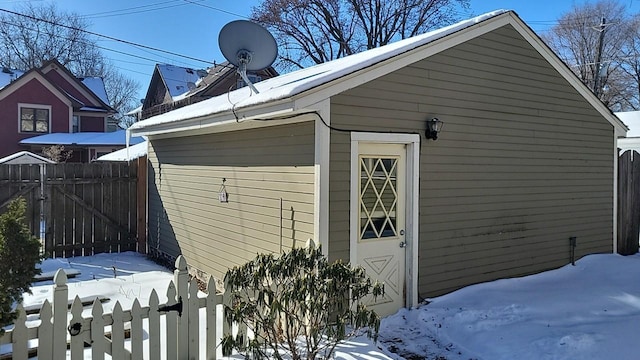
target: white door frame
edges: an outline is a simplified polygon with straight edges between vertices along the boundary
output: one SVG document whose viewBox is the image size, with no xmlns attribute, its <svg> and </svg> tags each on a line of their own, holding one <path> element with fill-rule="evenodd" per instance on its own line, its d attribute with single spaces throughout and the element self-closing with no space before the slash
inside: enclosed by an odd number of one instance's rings
<svg viewBox="0 0 640 360">
<path fill-rule="evenodd" d="M 406 206 L 406 228 L 405 241 L 407 245 L 405 267 L 405 282 L 407 289 L 406 293 L 405 306 L 409 308 L 417 306 L 418 302 L 418 256 L 419 238 L 418 234 L 419 210 L 419 168 L 420 134 L 398 134 L 351 132 L 351 151 L 350 162 L 351 166 L 350 179 L 350 263 L 355 265 L 357 261 L 358 216 L 359 204 L 358 196 L 359 192 L 358 188 L 360 172 L 358 159 L 360 142 L 402 144 L 406 145 Z"/>
</svg>

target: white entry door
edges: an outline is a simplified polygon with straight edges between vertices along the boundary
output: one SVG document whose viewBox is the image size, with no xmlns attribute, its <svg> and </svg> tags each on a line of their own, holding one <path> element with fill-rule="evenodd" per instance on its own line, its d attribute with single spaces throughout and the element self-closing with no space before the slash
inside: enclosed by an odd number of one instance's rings
<svg viewBox="0 0 640 360">
<path fill-rule="evenodd" d="M 384 283 L 385 293 L 383 297 L 366 299 L 368 303 L 380 316 L 386 316 L 405 306 L 406 289 L 405 278 L 406 245 L 405 241 L 406 185 L 406 145 L 402 144 L 360 143 L 358 147 L 358 199 L 359 203 L 356 246 L 357 246 L 357 263 L 362 266 L 370 277 Z"/>
</svg>

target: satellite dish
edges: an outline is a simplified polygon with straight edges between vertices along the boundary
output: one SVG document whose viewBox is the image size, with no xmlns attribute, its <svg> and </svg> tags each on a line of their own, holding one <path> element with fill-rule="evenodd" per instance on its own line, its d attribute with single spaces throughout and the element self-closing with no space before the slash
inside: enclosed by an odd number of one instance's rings
<svg viewBox="0 0 640 360">
<path fill-rule="evenodd" d="M 220 49 L 224 57 L 232 64 L 238 67 L 238 72 L 242 78 L 248 85 L 253 92 L 257 94 L 258 92 L 248 78 L 246 72 L 262 70 L 270 66 L 275 60 L 277 56 L 277 45 L 275 40 L 271 34 L 263 27 L 253 22 L 244 20 L 236 20 L 225 25 L 221 30 L 219 34 L 218 41 Z"/>
</svg>

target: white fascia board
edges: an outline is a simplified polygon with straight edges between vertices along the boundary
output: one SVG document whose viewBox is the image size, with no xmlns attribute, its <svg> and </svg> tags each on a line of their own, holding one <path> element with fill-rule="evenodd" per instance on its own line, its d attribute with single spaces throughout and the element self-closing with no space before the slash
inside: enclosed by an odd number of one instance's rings
<svg viewBox="0 0 640 360">
<path fill-rule="evenodd" d="M 288 100 L 275 103 L 263 104 L 258 106 L 237 110 L 235 115 L 231 112 L 225 112 L 207 116 L 194 118 L 177 122 L 171 122 L 163 124 L 151 125 L 142 129 L 134 129 L 130 130 L 131 136 L 154 136 L 171 137 L 184 136 L 187 134 L 177 134 L 183 132 L 196 133 L 210 133 L 222 131 L 230 131 L 242 128 L 251 128 L 253 123 L 257 127 L 264 127 L 265 125 L 259 125 L 260 121 L 248 121 L 251 120 L 266 120 L 295 114 L 294 102 L 288 98 Z"/>
</svg>

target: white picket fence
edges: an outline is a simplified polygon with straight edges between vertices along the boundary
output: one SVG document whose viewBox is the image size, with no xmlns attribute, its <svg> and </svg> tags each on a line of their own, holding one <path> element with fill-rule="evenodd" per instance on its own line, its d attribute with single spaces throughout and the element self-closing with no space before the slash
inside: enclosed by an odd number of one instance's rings
<svg viewBox="0 0 640 360">
<path fill-rule="evenodd" d="M 213 290 L 205 297 L 198 297 L 198 286 L 195 279 L 189 279 L 186 260 L 180 255 L 175 264 L 174 278 L 167 288 L 167 303 L 160 304 L 155 290 L 150 294 L 149 306 L 141 306 L 137 298 L 130 310 L 124 310 L 119 302 L 114 305 L 112 313 L 104 313 L 100 299 L 93 301 L 91 316 L 82 316 L 83 308 L 82 301 L 76 296 L 69 312 L 68 300 L 67 275 L 59 269 L 54 278 L 53 302 L 45 301 L 39 312 L 40 323 L 36 326 L 28 326 L 27 317 L 23 306 L 18 307 L 19 315 L 14 327 L 0 337 L 0 346 L 11 344 L 11 358 L 15 360 L 25 360 L 36 355 L 39 360 L 82 359 L 89 347 L 92 359 L 105 359 L 105 353 L 113 359 L 201 359 L 215 359 L 221 357 L 220 339 L 231 330 L 224 318 L 223 302 L 227 299 Z M 206 340 L 205 354 L 200 353 L 200 339 Z M 215 282 L 210 278 L 207 289 L 215 289 Z M 204 307 L 206 315 L 201 318 L 200 313 Z M 146 330 L 147 341 L 142 341 Z M 201 326 L 201 319 L 206 323 Z M 201 327 L 205 333 L 201 335 Z"/>
</svg>

